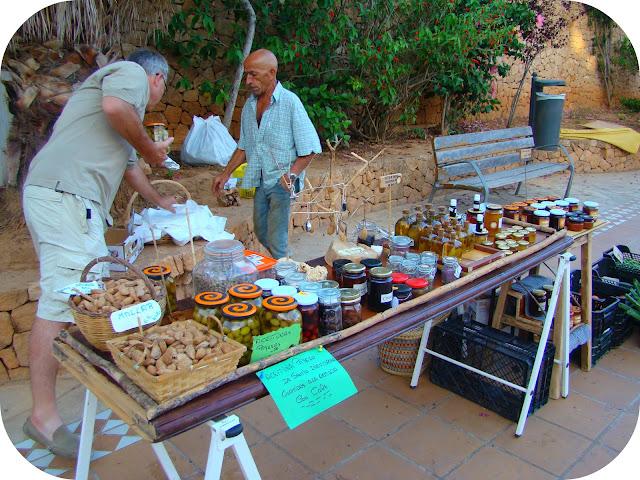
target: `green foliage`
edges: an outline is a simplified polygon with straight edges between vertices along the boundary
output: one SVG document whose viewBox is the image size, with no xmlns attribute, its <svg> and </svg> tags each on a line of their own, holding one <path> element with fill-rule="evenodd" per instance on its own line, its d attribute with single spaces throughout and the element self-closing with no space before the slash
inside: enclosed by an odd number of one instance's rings
<svg viewBox="0 0 640 480">
<path fill-rule="evenodd" d="M 634 112 L 640 112 L 640 98 L 631 98 L 623 97 L 620 99 L 620 103 L 624 106 L 630 110 Z"/>
<path fill-rule="evenodd" d="M 613 60 L 616 65 L 629 72 L 633 73 L 637 73 L 639 68 L 638 62 L 638 58 L 631 42 L 628 37 L 624 36 L 616 45 L 616 54 Z"/>
</svg>

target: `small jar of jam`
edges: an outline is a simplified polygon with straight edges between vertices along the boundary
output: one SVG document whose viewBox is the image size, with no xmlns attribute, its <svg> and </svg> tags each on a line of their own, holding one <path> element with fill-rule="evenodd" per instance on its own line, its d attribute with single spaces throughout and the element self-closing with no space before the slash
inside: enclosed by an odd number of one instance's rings
<svg viewBox="0 0 640 480">
<path fill-rule="evenodd" d="M 413 244 L 413 240 L 407 236 L 401 236 L 397 235 L 391 237 L 390 251 L 390 255 L 397 255 L 404 256 L 410 249 Z"/>
<path fill-rule="evenodd" d="M 563 200 L 567 202 L 568 202 L 569 212 L 575 212 L 579 210 L 579 199 L 571 197 L 568 197 Z"/>
<path fill-rule="evenodd" d="M 514 220 L 520 220 L 520 209 L 518 206 L 512 205 L 506 205 L 503 207 L 504 213 L 504 217 Z"/>
<path fill-rule="evenodd" d="M 348 259 L 337 259 L 332 262 L 332 273 L 333 279 L 339 282 L 340 284 L 341 280 L 342 270 L 345 264 L 352 263 L 352 261 Z"/>
<path fill-rule="evenodd" d="M 589 215 L 586 215 L 582 217 L 584 222 L 583 226 L 585 230 L 591 229 L 594 227 L 595 221 L 594 217 L 593 217 Z"/>
<path fill-rule="evenodd" d="M 394 299 L 393 302 L 393 306 L 406 302 L 412 298 L 412 288 L 405 284 L 399 284 L 397 285 L 393 285 L 393 295 Z"/>
<path fill-rule="evenodd" d="M 422 295 L 427 294 L 430 290 L 430 284 L 428 280 L 423 278 L 413 278 L 408 280 L 406 284 L 412 289 L 412 297 L 415 298 Z"/>
<path fill-rule="evenodd" d="M 393 272 L 391 276 L 393 285 L 394 284 L 404 284 L 409 278 L 410 277 L 406 274 L 401 272 Z"/>
<path fill-rule="evenodd" d="M 279 282 L 277 280 L 269 278 L 265 278 L 254 281 L 256 282 L 253 283 L 262 289 L 262 298 L 266 298 L 272 296 L 272 292 L 273 288 L 279 286 Z"/>
<path fill-rule="evenodd" d="M 550 210 L 550 227 L 558 231 L 559 231 L 565 228 L 566 214 L 565 210 L 555 208 Z"/>
<path fill-rule="evenodd" d="M 461 273 L 461 268 L 456 257 L 449 257 L 445 256 L 442 260 L 442 266 L 441 275 L 442 283 L 445 284 L 451 283 L 459 278 Z"/>
<path fill-rule="evenodd" d="M 348 328 L 362 322 L 362 314 L 361 299 L 359 293 L 354 289 L 342 288 L 344 289 L 340 289 L 340 297 L 342 313 L 342 320 L 343 328 Z"/>
<path fill-rule="evenodd" d="M 300 311 L 302 318 L 302 341 L 307 342 L 318 338 L 319 332 L 319 310 L 318 297 L 315 293 L 305 292 L 300 292 L 294 297 L 298 305 L 298 310 Z"/>
<path fill-rule="evenodd" d="M 390 308 L 393 299 L 392 286 L 392 273 L 390 269 L 385 267 L 375 267 L 370 270 L 370 273 L 368 293 L 368 305 L 370 309 L 377 312 L 381 312 Z"/>
<path fill-rule="evenodd" d="M 522 211 L 525 218 L 520 217 L 522 218 L 521 219 L 528 223 L 534 223 L 534 213 L 537 209 L 535 208 L 530 205 L 529 205 L 525 207 L 524 206 Z"/>
<path fill-rule="evenodd" d="M 540 316 L 545 314 L 547 309 L 547 295 L 545 291 L 541 289 L 532 290 L 532 294 L 535 300 L 533 303 L 533 312 L 535 316 Z"/>
<path fill-rule="evenodd" d="M 521 241 L 518 241 L 517 249 L 518 251 L 522 251 L 529 247 L 530 245 L 528 241 L 524 240 L 519 240 Z"/>
<path fill-rule="evenodd" d="M 555 205 L 556 203 L 556 208 L 558 208 L 563 210 L 566 212 L 570 211 L 569 210 L 569 202 L 565 200 L 556 200 Z"/>
<path fill-rule="evenodd" d="M 534 213 L 534 219 L 533 223 L 539 226 L 545 227 L 549 227 L 550 223 L 550 212 L 546 210 L 536 210 Z"/>
<path fill-rule="evenodd" d="M 344 266 L 342 270 L 342 283 L 339 285 L 343 288 L 352 288 L 357 289 L 361 296 L 365 296 L 367 292 L 367 284 L 366 267 L 359 263 L 349 263 Z"/>
<path fill-rule="evenodd" d="M 531 244 L 535 243 L 537 234 L 537 231 L 535 227 L 526 227 L 525 230 L 527 236 L 526 239 Z"/>
<path fill-rule="evenodd" d="M 584 228 L 584 219 L 580 216 L 575 215 L 567 217 L 566 222 L 567 227 L 569 231 L 576 232 L 581 232 Z"/>
<path fill-rule="evenodd" d="M 591 201 L 584 201 L 583 204 L 583 213 L 586 215 L 593 217 L 596 220 L 599 214 L 599 205 L 597 202 Z"/>
</svg>

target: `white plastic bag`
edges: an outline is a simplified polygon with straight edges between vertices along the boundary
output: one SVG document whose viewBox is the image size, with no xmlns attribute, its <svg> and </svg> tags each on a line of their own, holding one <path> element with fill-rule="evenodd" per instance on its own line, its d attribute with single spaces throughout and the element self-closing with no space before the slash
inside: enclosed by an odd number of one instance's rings
<svg viewBox="0 0 640 480">
<path fill-rule="evenodd" d="M 193 118 L 193 124 L 183 144 L 181 152 L 181 161 L 187 164 L 194 165 L 215 165 L 226 166 L 237 145 L 234 140 L 220 120 L 219 116 L 212 116 L 206 119 L 195 116 Z"/>
</svg>

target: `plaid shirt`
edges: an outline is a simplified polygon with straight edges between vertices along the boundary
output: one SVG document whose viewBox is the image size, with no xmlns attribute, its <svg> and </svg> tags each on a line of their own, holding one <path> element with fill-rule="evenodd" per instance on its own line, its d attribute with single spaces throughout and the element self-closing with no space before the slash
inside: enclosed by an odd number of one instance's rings
<svg viewBox="0 0 640 480">
<path fill-rule="evenodd" d="M 257 123 L 257 98 L 252 95 L 246 102 L 242 111 L 240 136 L 237 148 L 246 151 L 247 165 L 242 183 L 243 188 L 260 187 L 261 177 L 265 187 L 271 187 L 279 181 L 280 177 L 289 171 L 291 166 L 298 157 L 322 152 L 320 141 L 314 127 L 297 95 L 286 89 L 278 82 L 272 96 L 269 107 L 264 111 L 259 127 Z"/>
</svg>

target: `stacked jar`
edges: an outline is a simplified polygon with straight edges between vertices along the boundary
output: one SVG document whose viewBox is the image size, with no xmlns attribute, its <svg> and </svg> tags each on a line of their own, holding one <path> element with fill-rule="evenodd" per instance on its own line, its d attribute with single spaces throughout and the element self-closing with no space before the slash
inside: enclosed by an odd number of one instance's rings
<svg viewBox="0 0 640 480">
<path fill-rule="evenodd" d="M 263 291 L 257 284 L 242 283 L 232 286 L 227 293 L 229 294 L 231 303 L 236 303 L 241 302 L 254 305 L 258 309 L 258 313 L 260 313 L 262 306 L 262 297 Z"/>
<path fill-rule="evenodd" d="M 349 263 L 344 266 L 342 270 L 342 282 L 339 287 L 346 288 L 354 288 L 360 293 L 361 297 L 367 294 L 367 278 L 365 270 L 366 270 L 365 266 L 359 263 Z"/>
<path fill-rule="evenodd" d="M 316 293 L 307 292 L 303 291 L 295 295 L 295 299 L 302 317 L 302 341 L 307 342 L 318 338 L 319 332 L 319 308 L 318 297 Z"/>
<path fill-rule="evenodd" d="M 249 363 L 251 356 L 253 345 L 253 337 L 259 335 L 261 331 L 258 310 L 255 305 L 246 303 L 231 303 L 224 306 L 221 311 L 223 319 L 222 325 L 224 334 L 230 338 L 246 346 L 247 350 L 240 359 L 240 365 L 245 365 Z"/>
<path fill-rule="evenodd" d="M 262 289 L 262 298 L 266 298 L 272 296 L 272 291 L 275 287 L 279 286 L 279 282 L 277 280 L 269 278 L 264 278 L 256 281 L 255 284 Z"/>
<path fill-rule="evenodd" d="M 216 320 L 221 320 L 221 314 L 220 312 L 223 306 L 229 303 L 229 297 L 226 293 L 216 292 L 201 292 L 194 297 L 195 305 L 193 316 L 193 320 L 214 330 L 219 331 Z"/>
<path fill-rule="evenodd" d="M 320 310 L 319 329 L 320 336 L 324 336 L 342 330 L 342 324 L 341 297 L 339 289 L 329 288 L 331 289 L 321 289 L 318 294 Z"/>
<path fill-rule="evenodd" d="M 362 321 L 361 299 L 358 291 L 354 289 L 345 288 L 340 289 L 341 303 L 342 327 L 345 329 L 355 325 Z"/>
<path fill-rule="evenodd" d="M 261 317 L 261 329 L 263 335 L 298 323 L 302 327 L 302 318 L 301 314 L 297 309 L 297 303 L 293 297 L 287 296 L 272 296 L 262 301 L 263 310 Z"/>
</svg>

